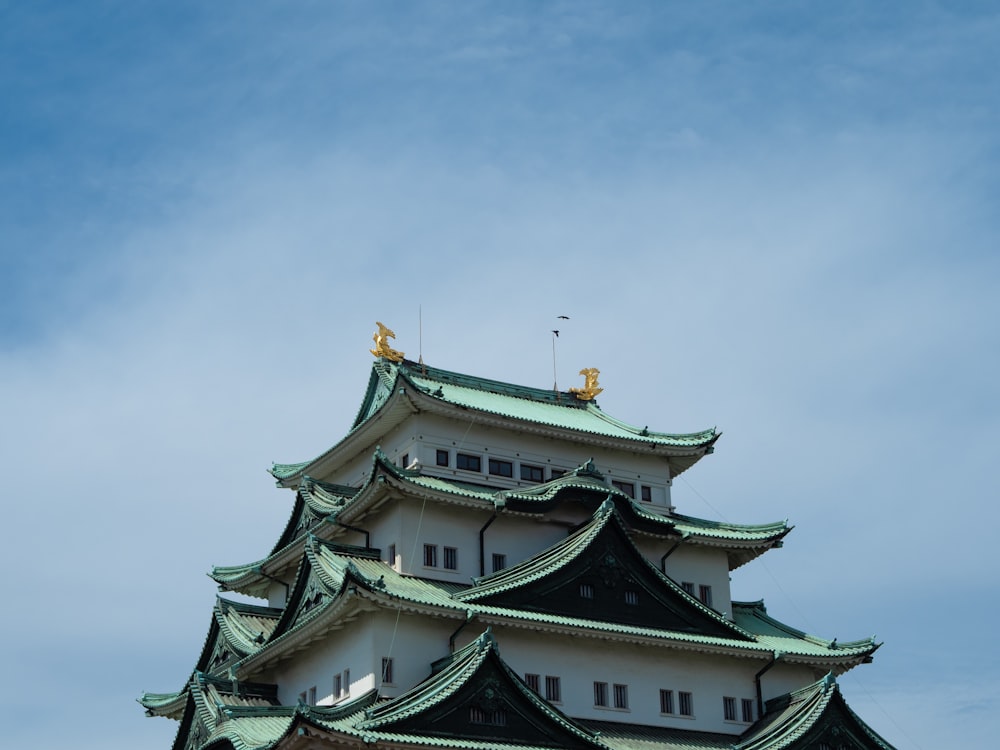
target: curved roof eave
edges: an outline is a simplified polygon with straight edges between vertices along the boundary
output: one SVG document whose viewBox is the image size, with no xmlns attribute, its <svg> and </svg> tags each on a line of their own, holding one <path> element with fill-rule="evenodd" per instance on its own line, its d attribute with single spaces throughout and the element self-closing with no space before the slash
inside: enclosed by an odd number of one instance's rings
<svg viewBox="0 0 1000 750">
<path fill-rule="evenodd" d="M 653 432 L 630 425 L 607 415 L 593 402 L 580 404 L 570 393 L 558 394 L 565 402 L 553 401 L 549 392 L 422 366 L 423 376 L 410 369 L 415 363 L 393 364 L 379 360 L 374 365 L 362 404 L 349 432 L 337 443 L 322 454 L 306 462 L 274 465 L 270 471 L 281 487 L 295 488 L 306 474 L 322 475 L 338 464 L 351 458 L 386 431 L 420 409 L 446 415 L 475 413 L 483 422 L 588 445 L 631 450 L 647 446 L 651 455 L 659 455 L 669 459 L 672 476 L 677 476 L 712 451 L 721 433 L 715 428 L 693 433 L 676 434 Z M 454 393 L 465 393 L 468 403 L 446 398 L 444 386 Z M 501 404 L 516 405 L 507 412 L 497 407 L 490 409 L 490 399 Z M 532 408 L 544 411 L 539 415 L 522 415 L 517 412 Z M 476 403 L 468 394 L 477 395 L 483 403 Z M 379 394 L 384 394 L 385 402 L 378 404 Z"/>
<path fill-rule="evenodd" d="M 370 445 L 377 443 L 384 434 L 418 411 L 405 389 L 393 388 L 392 392 L 378 410 L 362 422 L 351 429 L 343 438 L 322 454 L 309 461 L 298 464 L 284 465 L 275 464 L 274 466 L 288 466 L 292 469 L 287 473 L 278 473 L 272 468 L 271 472 L 280 487 L 296 489 L 306 475 L 323 476 L 330 473 L 338 466 L 355 457 Z"/>
</svg>

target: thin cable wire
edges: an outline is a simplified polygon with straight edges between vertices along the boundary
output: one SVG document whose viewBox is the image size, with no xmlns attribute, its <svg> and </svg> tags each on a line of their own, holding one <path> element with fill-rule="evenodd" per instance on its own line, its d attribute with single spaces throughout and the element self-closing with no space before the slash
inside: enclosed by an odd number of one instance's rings
<svg viewBox="0 0 1000 750">
<path fill-rule="evenodd" d="M 400 599 L 397 604 L 397 611 L 393 631 L 386 658 L 391 660 L 392 656 L 399 623 L 401 616 L 402 602 Z M 412 561 L 416 559 L 416 551 L 419 540 L 419 536 L 427 500 L 425 497 L 422 504 L 417 526 L 415 532 L 413 546 L 410 559 Z M 385 675 L 385 669 L 383 668 L 380 673 L 378 691 L 378 696 L 382 698 L 382 691 Z"/>
<path fill-rule="evenodd" d="M 815 626 L 798 606 L 796 602 L 792 597 L 782 586 L 762 557 L 758 562 L 760 566 L 767 574 L 775 586 L 782 594 L 800 619 L 811 632 L 817 632 Z M 912 738 L 894 718 L 875 698 L 856 674 L 851 671 L 850 676 L 861 689 L 872 703 L 877 706 L 880 710 L 899 732 L 918 750 L 922 750 L 921 746 Z M 722 520 L 729 523 L 729 519 L 709 502 L 685 477 L 681 476 L 682 480 L 695 495 Z"/>
</svg>

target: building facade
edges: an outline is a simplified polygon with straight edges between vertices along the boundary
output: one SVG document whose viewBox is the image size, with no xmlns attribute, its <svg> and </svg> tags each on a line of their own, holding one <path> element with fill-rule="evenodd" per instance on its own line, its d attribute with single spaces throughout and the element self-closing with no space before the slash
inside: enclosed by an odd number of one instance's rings
<svg viewBox="0 0 1000 750">
<path fill-rule="evenodd" d="M 191 675 L 179 692 L 141 696 L 147 714 L 179 720 L 175 750 L 294 748 L 607 748 L 611 750 L 815 748 L 838 750 L 891 747 L 849 709 L 837 687 L 835 676 L 870 660 L 878 645 L 871 639 L 840 643 L 806 634 L 769 617 L 763 603 L 731 600 L 729 573 L 781 544 L 791 528 L 784 522 L 739 526 L 680 515 L 671 503 L 672 480 L 712 452 L 719 433 L 668 434 L 630 426 L 605 414 L 597 404 L 597 372 L 589 369 L 584 387 L 563 392 L 524 387 L 409 362 L 386 344 L 392 332 L 380 325 L 371 376 L 356 418 L 345 437 L 310 462 L 273 465 L 271 473 L 294 499 L 290 517 L 270 554 L 250 564 L 215 568 L 211 574 L 222 590 L 258 598 L 260 605 L 218 597 L 205 642 Z"/>
</svg>

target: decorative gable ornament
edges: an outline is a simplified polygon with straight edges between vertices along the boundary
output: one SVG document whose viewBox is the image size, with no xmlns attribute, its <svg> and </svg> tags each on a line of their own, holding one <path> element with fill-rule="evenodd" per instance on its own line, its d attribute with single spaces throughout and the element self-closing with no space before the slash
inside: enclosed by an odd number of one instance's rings
<svg viewBox="0 0 1000 750">
<path fill-rule="evenodd" d="M 581 401 L 591 401 L 605 389 L 598 386 L 598 378 L 600 374 L 600 370 L 596 368 L 584 368 L 578 372 L 585 377 L 585 385 L 581 388 L 572 387 L 568 391 Z"/>
<path fill-rule="evenodd" d="M 377 321 L 376 324 L 378 329 L 373 335 L 373 339 L 375 343 L 375 348 L 369 351 L 376 357 L 384 358 L 397 363 L 403 361 L 405 354 L 402 352 L 394 349 L 389 345 L 388 338 L 396 339 L 395 333 L 381 322 Z"/>
</svg>

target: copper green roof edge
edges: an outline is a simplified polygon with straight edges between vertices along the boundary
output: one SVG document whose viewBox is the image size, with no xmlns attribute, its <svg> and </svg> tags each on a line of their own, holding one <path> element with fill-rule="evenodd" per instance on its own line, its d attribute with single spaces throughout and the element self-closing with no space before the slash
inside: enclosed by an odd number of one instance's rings
<svg viewBox="0 0 1000 750">
<path fill-rule="evenodd" d="M 812 728 L 827 706 L 833 694 L 828 685 L 828 675 L 810 686 L 769 701 L 765 709 L 766 713 L 757 724 L 749 729 L 742 740 L 734 745 L 734 750 L 782 750 L 801 737 Z"/>
<path fill-rule="evenodd" d="M 135 700 L 146 710 L 147 716 L 159 716 L 169 718 L 179 718 L 171 715 L 183 710 L 188 696 L 188 686 L 186 685 L 182 690 L 170 693 L 150 693 L 144 692 Z"/>
<path fill-rule="evenodd" d="M 589 546 L 593 539 L 598 535 L 613 512 L 613 505 L 607 502 L 602 504 L 586 524 L 564 539 L 519 563 L 491 574 L 473 579 L 474 584 L 470 589 L 454 596 L 458 601 L 473 602 L 488 596 L 524 586 L 559 570 L 574 561 L 579 554 Z"/>
<path fill-rule="evenodd" d="M 593 413 L 601 419 L 625 431 L 634 432 L 636 437 L 646 440 L 696 440 L 700 443 L 717 438 L 720 433 L 714 428 L 693 433 L 674 433 L 652 432 L 645 428 L 639 428 L 605 414 L 593 401 L 581 401 L 571 392 L 525 386 L 470 375 L 428 366 L 406 360 L 395 366 L 398 372 L 414 386 L 420 387 L 418 380 L 426 380 L 514 398 L 522 399 L 561 407 L 581 410 Z M 421 388 L 426 394 L 436 395 L 427 388 Z"/>
<path fill-rule="evenodd" d="M 609 498 L 598 508 L 590 521 L 568 537 L 539 554 L 519 564 L 482 578 L 475 578 L 473 587 L 454 596 L 459 601 L 474 602 L 488 596 L 517 588 L 551 574 L 572 562 L 589 548 L 595 538 L 610 524 L 614 523 L 625 543 L 632 553 L 661 583 L 690 608 L 698 612 L 735 637 L 749 641 L 755 640 L 754 636 L 683 590 L 679 585 L 649 562 L 636 546 L 629 536 L 620 513 L 613 502 Z"/>
<path fill-rule="evenodd" d="M 785 535 L 793 529 L 786 521 L 771 522 L 760 524 L 739 524 L 703 519 L 677 514 L 664 515 L 650 511 L 622 492 L 584 475 L 577 475 L 571 472 L 561 477 L 526 488 L 494 489 L 470 483 L 457 482 L 447 478 L 424 475 L 416 472 L 403 473 L 397 466 L 396 470 L 399 480 L 422 488 L 494 503 L 516 501 L 529 504 L 550 502 L 562 492 L 575 489 L 602 494 L 628 502 L 637 516 L 680 533 L 687 531 L 701 535 L 736 541 L 768 541 Z"/>
<path fill-rule="evenodd" d="M 683 524 L 703 530 L 719 530 L 719 531 L 772 533 L 791 530 L 786 520 L 761 524 L 738 524 L 725 521 L 716 521 L 677 514 L 671 514 L 670 520 L 679 525 Z"/>
<path fill-rule="evenodd" d="M 279 484 L 301 473 L 304 469 L 320 460 L 336 448 L 346 442 L 368 422 L 374 414 L 382 410 L 391 399 L 395 391 L 396 372 L 386 369 L 392 367 L 391 363 L 379 360 L 374 363 L 368 386 L 357 416 L 346 434 L 330 448 L 311 459 L 303 462 L 284 464 L 274 464 L 269 472 L 277 479 Z M 376 397 L 381 391 L 385 397 L 378 403 Z M 386 371 L 384 375 L 380 373 L 380 368 Z"/>
<path fill-rule="evenodd" d="M 476 672 L 488 656 L 490 648 L 496 644 L 490 634 L 487 641 L 482 635 L 454 654 L 448 666 L 419 683 L 391 701 L 371 708 L 366 711 L 365 720 L 358 724 L 358 730 L 374 729 L 394 723 L 432 708 L 446 700 L 467 682 Z"/>
<path fill-rule="evenodd" d="M 244 578 L 255 574 L 259 574 L 262 567 L 274 554 L 252 563 L 232 566 L 213 566 L 212 570 L 207 575 L 219 584 L 227 586 Z"/>
<path fill-rule="evenodd" d="M 591 731 L 598 733 L 602 742 L 612 750 L 732 750 L 734 739 L 732 734 L 650 725 L 635 724 L 587 718 L 579 720 L 581 724 Z"/>
<path fill-rule="evenodd" d="M 396 367 L 390 362 L 381 358 L 373 361 L 368 385 L 357 413 L 351 424 L 351 432 L 370 418 L 388 399 L 395 389 L 398 378 Z M 381 396 L 381 403 L 378 402 Z"/>
<path fill-rule="evenodd" d="M 581 401 L 569 392 L 518 385 L 429 366 L 405 360 L 394 368 L 416 386 L 415 378 L 449 385 L 453 385 L 506 396 L 578 409 L 585 408 L 586 402 Z"/>
<path fill-rule="evenodd" d="M 709 447 L 721 434 L 714 428 L 691 433 L 670 433 L 650 431 L 646 428 L 640 428 L 609 416 L 591 401 L 582 405 L 571 395 L 557 402 L 554 398 L 533 398 L 493 389 L 477 387 L 473 384 L 445 383 L 454 393 L 449 395 L 439 388 L 435 390 L 428 384 L 445 382 L 426 379 L 412 373 L 405 373 L 404 379 L 426 396 L 441 402 L 490 414 L 603 437 L 608 437 L 681 448 Z M 561 410 L 558 412 L 546 412 L 554 416 L 562 411 L 562 420 L 532 419 L 521 414 L 515 404 L 508 404 L 505 409 L 503 398 L 527 401 L 542 407 Z M 617 432 L 607 432 L 587 427 L 585 423 L 571 424 L 565 421 L 569 412 L 575 412 L 587 419 L 606 425 L 607 429 Z M 496 403 L 475 403 L 476 399 L 471 396 L 461 397 L 463 388 L 466 393 L 489 397 L 496 397 Z M 528 391 L 539 391 L 519 386 L 510 386 Z"/>
<path fill-rule="evenodd" d="M 519 399 L 583 412 L 626 434 L 620 435 L 602 435 L 683 448 L 710 447 L 722 434 L 713 428 L 692 433 L 650 432 L 647 427 L 641 429 L 607 415 L 593 402 L 581 402 L 571 394 L 561 392 L 558 396 L 552 391 L 496 381 L 420 365 L 407 360 L 399 365 L 380 359 L 373 364 L 368 386 L 357 416 L 347 434 L 331 448 L 311 459 L 296 463 L 273 463 L 269 471 L 280 483 L 293 477 L 347 440 L 390 400 L 396 389 L 396 384 L 402 379 L 427 396 L 449 403 L 430 388 L 421 385 L 419 380 L 441 383 L 478 392 Z M 551 426 L 586 433 L 591 431 L 577 426 L 552 424 Z M 518 415 L 497 410 L 496 415 L 524 419 Z M 377 404 L 377 396 L 381 393 L 385 397 Z"/>
<path fill-rule="evenodd" d="M 262 643 L 268 639 L 279 621 L 283 610 L 279 608 L 269 608 L 240 603 L 217 597 L 216 618 L 220 628 L 227 641 L 241 657 L 254 651 Z M 256 629 L 244 621 L 249 616 L 270 622 L 270 627 Z"/>
<path fill-rule="evenodd" d="M 493 503 L 499 492 L 494 488 L 470 482 L 464 482 L 426 475 L 408 478 L 404 481 L 422 488 L 485 501 Z"/>
<path fill-rule="evenodd" d="M 305 507 L 308 503 L 301 499 L 301 492 L 296 492 L 296 501 L 289 521 L 276 546 L 268 556 L 253 563 L 231 566 L 214 566 L 208 575 L 221 586 L 244 593 L 266 587 L 269 581 L 262 571 L 269 561 L 301 543 L 306 534 L 302 534 L 292 537 L 284 546 L 279 546 L 282 539 L 288 536 L 288 528 L 294 523 L 299 502 Z M 343 506 L 321 516 L 316 514 L 320 520 L 334 521 L 361 493 L 377 482 L 380 468 L 386 470 L 394 476 L 404 481 L 420 474 L 416 472 L 398 468 L 391 462 L 378 445 L 372 455 L 372 468 L 363 486 L 354 490 L 354 495 Z"/>
<path fill-rule="evenodd" d="M 338 496 L 347 497 L 352 496 L 357 493 L 357 488 L 349 485 L 343 485 L 329 482 L 317 479 L 308 475 L 303 475 L 303 481 L 311 484 L 334 496 Z"/>
<path fill-rule="evenodd" d="M 874 652 L 881 644 L 877 643 L 874 636 L 866 639 L 838 643 L 837 639 L 829 640 L 804 632 L 778 620 L 767 614 L 763 600 L 752 602 L 731 601 L 734 618 L 738 613 L 745 617 L 759 621 L 770 627 L 781 631 L 787 637 L 808 642 L 820 647 L 824 647 L 835 652 Z M 762 632 L 758 632 L 748 625 L 747 629 L 758 637 L 774 637 Z"/>
<path fill-rule="evenodd" d="M 310 464 L 312 460 L 302 462 L 287 464 L 277 463 L 273 463 L 269 473 L 277 479 L 285 479 L 297 473 Z"/>
<path fill-rule="evenodd" d="M 233 720 L 218 722 L 211 732 L 208 741 L 201 745 L 199 750 L 226 750 L 230 747 L 236 750 L 270 750 L 289 734 L 294 724 L 295 718 L 294 714 L 287 717 L 278 715 L 245 719 L 241 721 Z"/>
<path fill-rule="evenodd" d="M 835 704 L 875 745 L 883 750 L 895 749 L 856 715 L 844 699 L 833 675 L 829 673 L 817 682 L 793 692 L 768 701 L 765 708 L 765 714 L 757 724 L 745 732 L 739 743 L 733 745 L 734 750 L 780 750 L 797 746 L 798 742 L 822 722 L 830 720 L 824 718 Z"/>
<path fill-rule="evenodd" d="M 499 655 L 497 643 L 488 627 L 480 636 L 452 655 L 450 663 L 446 667 L 415 687 L 389 702 L 368 710 L 364 721 L 356 725 L 359 730 L 375 730 L 426 711 L 445 701 L 474 678 L 486 660 L 492 657 L 510 682 L 533 707 L 562 728 L 578 738 L 600 747 L 593 734 L 555 709 L 526 686 L 520 678 Z"/>
<path fill-rule="evenodd" d="M 867 735 L 867 736 L 884 750 L 897 750 L 880 735 L 852 709 L 840 691 L 838 682 L 836 686 L 837 694 L 840 698 L 842 702 L 842 708 L 859 726 Z"/>
<path fill-rule="evenodd" d="M 401 575 L 380 561 L 359 559 L 354 564 L 362 574 L 358 584 L 370 591 L 415 605 L 450 611 L 457 617 L 466 615 L 471 611 L 474 615 L 531 622 L 557 627 L 568 627 L 599 633 L 612 633 L 692 646 L 732 649 L 764 655 L 772 654 L 777 646 L 790 655 L 805 659 L 817 658 L 851 659 L 864 654 L 855 654 L 844 648 L 832 651 L 808 641 L 797 640 L 789 636 L 788 642 L 772 643 L 758 641 L 756 634 L 748 631 L 751 640 L 742 640 L 730 637 L 710 636 L 566 616 L 463 602 L 451 593 L 456 585 L 434 580 Z M 311 617 L 282 634 L 283 639 L 313 621 Z M 373 581 L 376 569 L 382 577 L 384 588 L 365 585 Z M 337 601 L 332 599 L 313 611 L 318 617 Z M 274 639 L 261 648 L 270 648 L 281 641 Z M 325 559 L 318 559 L 321 566 L 326 564 Z M 365 568 L 372 568 L 371 572 L 365 572 Z"/>
</svg>

